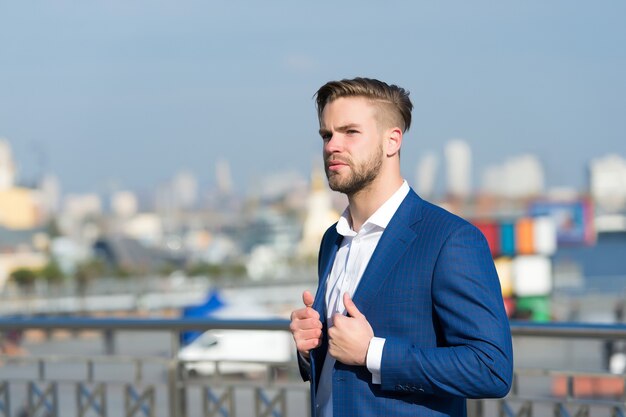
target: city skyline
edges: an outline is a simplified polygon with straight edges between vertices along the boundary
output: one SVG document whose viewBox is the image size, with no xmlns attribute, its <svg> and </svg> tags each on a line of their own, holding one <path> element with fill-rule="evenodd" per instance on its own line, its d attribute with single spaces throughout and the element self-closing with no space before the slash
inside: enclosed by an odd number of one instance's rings
<svg viewBox="0 0 626 417">
<path fill-rule="evenodd" d="M 419 160 L 431 152 L 443 157 L 445 144 L 460 137 L 472 147 L 473 189 L 479 188 L 482 171 L 524 154 L 536 154 L 544 166 L 546 186 L 585 187 L 589 161 L 613 153 L 626 157 L 626 127 L 622 118 L 626 110 L 626 29 L 622 23 L 626 5 L 614 0 L 597 5 L 564 1 L 498 5 L 481 1 L 451 6 L 421 2 L 365 5 L 361 2 L 301 4 L 267 3 L 263 5 L 191 2 L 182 5 L 141 1 L 80 4 L 64 1 L 47 4 L 0 3 L 0 136 L 10 141 L 22 180 L 31 181 L 48 172 L 59 176 L 64 192 L 108 191 L 116 185 L 124 189 L 151 189 L 170 180 L 183 169 L 195 174 L 203 188 L 217 184 L 216 164 L 229 160 L 234 190 L 242 194 L 255 187 L 259 178 L 282 172 L 296 172 L 305 178 L 322 157 L 312 94 L 327 80 L 364 75 L 399 84 L 412 92 L 414 125 L 405 138 L 402 157 L 405 177 L 413 181 Z"/>
</svg>

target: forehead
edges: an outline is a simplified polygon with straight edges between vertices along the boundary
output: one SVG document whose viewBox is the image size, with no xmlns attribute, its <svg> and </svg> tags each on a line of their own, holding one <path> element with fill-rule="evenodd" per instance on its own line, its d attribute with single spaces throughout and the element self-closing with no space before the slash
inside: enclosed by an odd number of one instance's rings
<svg viewBox="0 0 626 417">
<path fill-rule="evenodd" d="M 340 126 L 352 123 L 357 123 L 362 124 L 370 122 L 375 122 L 376 109 L 376 105 L 366 98 L 362 97 L 341 97 L 332 101 L 325 106 L 320 118 L 320 125 L 325 127 L 336 126 Z"/>
</svg>

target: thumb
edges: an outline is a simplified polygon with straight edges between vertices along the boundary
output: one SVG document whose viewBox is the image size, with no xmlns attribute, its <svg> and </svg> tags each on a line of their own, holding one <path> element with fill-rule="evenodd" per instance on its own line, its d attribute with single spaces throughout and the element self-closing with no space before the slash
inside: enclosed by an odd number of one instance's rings
<svg viewBox="0 0 626 417">
<path fill-rule="evenodd" d="M 348 293 L 344 293 L 343 298 L 344 305 L 349 316 L 354 318 L 358 318 L 363 317 L 363 316 L 356 306 L 354 302 L 351 299 L 349 294 Z"/>
<path fill-rule="evenodd" d="M 314 300 L 314 298 L 312 294 L 307 290 L 305 290 L 302 295 L 302 299 L 305 306 L 308 307 L 312 307 Z"/>
</svg>

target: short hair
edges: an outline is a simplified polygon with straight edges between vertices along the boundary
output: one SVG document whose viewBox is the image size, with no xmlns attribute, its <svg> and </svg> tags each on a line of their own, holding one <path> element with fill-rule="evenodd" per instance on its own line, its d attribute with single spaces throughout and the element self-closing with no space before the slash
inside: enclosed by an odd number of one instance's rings
<svg viewBox="0 0 626 417">
<path fill-rule="evenodd" d="M 322 113 L 326 105 L 338 98 L 345 97 L 363 97 L 383 106 L 385 111 L 391 118 L 391 122 L 395 124 L 405 132 L 409 129 L 411 122 L 411 113 L 413 106 L 409 98 L 410 92 L 396 85 L 388 85 L 387 83 L 374 79 L 358 77 L 353 79 L 344 79 L 340 81 L 331 81 L 322 86 L 315 94 L 316 104 L 319 119 L 321 120 Z"/>
</svg>

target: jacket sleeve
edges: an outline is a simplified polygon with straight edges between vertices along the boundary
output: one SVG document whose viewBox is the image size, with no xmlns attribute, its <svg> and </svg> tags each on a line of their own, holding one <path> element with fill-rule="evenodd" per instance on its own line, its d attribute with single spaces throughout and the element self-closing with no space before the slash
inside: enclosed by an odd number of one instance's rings
<svg viewBox="0 0 626 417">
<path fill-rule="evenodd" d="M 432 280 L 433 317 L 439 330 L 437 347 L 421 347 L 402 337 L 387 338 L 383 352 L 381 371 L 382 389 L 392 391 L 405 391 L 435 395 L 477 398 L 504 397 L 508 392 L 512 381 L 513 360 L 509 322 L 504 309 L 498 277 L 484 236 L 473 225 L 465 224 L 450 234 L 442 246 L 435 265 Z"/>
<path fill-rule="evenodd" d="M 305 358 L 298 352 L 296 353 L 299 368 L 300 374 L 304 382 L 305 381 L 310 381 L 311 379 L 311 364 L 309 360 Z"/>
</svg>

